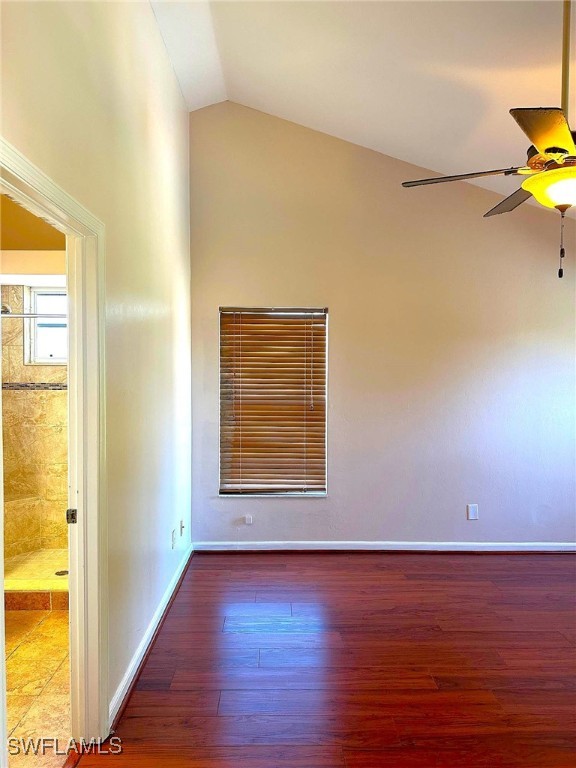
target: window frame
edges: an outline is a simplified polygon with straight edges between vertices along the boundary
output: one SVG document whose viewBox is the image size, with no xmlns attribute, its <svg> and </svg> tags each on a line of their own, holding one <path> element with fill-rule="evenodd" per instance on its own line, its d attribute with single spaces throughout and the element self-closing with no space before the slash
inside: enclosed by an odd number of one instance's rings
<svg viewBox="0 0 576 768">
<path fill-rule="evenodd" d="M 329 394 L 329 312 L 328 307 L 238 307 L 220 306 L 218 316 L 218 479 L 218 486 L 217 497 L 222 499 L 287 498 L 325 499 L 328 495 L 329 485 L 328 428 Z M 222 374 L 221 313 L 234 311 L 248 313 L 283 313 L 302 313 L 323 312 L 325 317 L 325 380 L 324 384 L 325 398 L 324 441 L 325 485 L 324 490 L 272 491 L 246 492 L 246 493 L 221 491 L 222 479 L 221 465 L 222 461 L 221 439 L 222 433 L 222 392 L 221 388 Z"/>
<path fill-rule="evenodd" d="M 24 364 L 32 366 L 67 366 L 69 357 L 68 348 L 65 358 L 39 358 L 36 354 L 38 318 L 24 318 L 23 337 Z M 43 295 L 59 295 L 68 298 L 67 288 L 34 286 L 23 286 L 23 305 L 25 314 L 37 314 L 37 297 Z M 68 317 L 57 325 L 65 328 L 68 335 Z"/>
</svg>

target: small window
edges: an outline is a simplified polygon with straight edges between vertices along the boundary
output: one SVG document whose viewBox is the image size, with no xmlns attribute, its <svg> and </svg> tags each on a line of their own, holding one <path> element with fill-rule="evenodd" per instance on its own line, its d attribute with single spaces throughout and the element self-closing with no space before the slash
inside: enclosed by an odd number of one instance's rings
<svg viewBox="0 0 576 768">
<path fill-rule="evenodd" d="M 326 421 L 327 309 L 253 309 L 221 308 L 220 315 L 220 494 L 295 494 L 326 495 Z"/>
<path fill-rule="evenodd" d="M 25 312 L 39 316 L 25 320 L 25 351 L 27 364 L 51 364 L 66 365 L 68 356 L 67 299 L 66 291 L 61 289 L 32 287 L 25 289 Z"/>
</svg>

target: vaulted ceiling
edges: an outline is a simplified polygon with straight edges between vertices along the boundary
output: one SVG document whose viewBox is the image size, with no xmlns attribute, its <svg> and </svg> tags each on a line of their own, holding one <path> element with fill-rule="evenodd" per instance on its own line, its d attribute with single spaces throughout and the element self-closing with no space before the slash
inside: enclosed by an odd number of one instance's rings
<svg viewBox="0 0 576 768">
<path fill-rule="evenodd" d="M 190 111 L 227 99 L 300 124 L 441 173 L 457 173 L 523 164 L 528 142 L 507 112 L 511 107 L 560 105 L 562 3 L 556 0 L 460 1 L 412 0 L 297 2 L 282 1 L 152 2 L 153 8 Z M 510 178 L 478 179 L 477 184 L 507 194 L 518 186 L 518 181 Z M 571 121 L 576 124 L 576 88 L 572 88 Z"/>
</svg>

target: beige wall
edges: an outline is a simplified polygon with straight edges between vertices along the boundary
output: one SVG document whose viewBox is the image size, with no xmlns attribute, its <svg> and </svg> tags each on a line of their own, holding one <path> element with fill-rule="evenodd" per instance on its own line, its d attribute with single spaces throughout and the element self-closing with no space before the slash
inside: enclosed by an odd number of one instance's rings
<svg viewBox="0 0 576 768">
<path fill-rule="evenodd" d="M 65 235 L 23 208 L 5 195 L 0 195 L 0 249 L 5 250 L 43 250 L 48 251 L 52 250 L 61 251 L 65 250 Z"/>
<path fill-rule="evenodd" d="M 0 274 L 15 275 L 64 275 L 66 271 L 66 251 L 26 250 L 8 250 L 0 251 Z"/>
<path fill-rule="evenodd" d="M 568 224 L 566 278 L 556 278 L 559 228 L 558 216 L 528 205 L 510 214 L 487 220 L 481 215 L 499 200 L 498 196 L 465 183 L 404 191 L 400 181 L 425 176 L 426 171 L 296 125 L 227 102 L 190 115 L 192 214 L 193 400 L 193 537 L 195 542 L 277 541 L 522 542 L 566 542 L 574 539 L 574 279 L 576 272 L 575 223 Z M 330 313 L 329 355 L 328 496 L 324 499 L 218 499 L 218 306 L 328 306 Z M 466 503 L 479 503 L 480 520 L 466 521 Z M 254 515 L 253 527 L 242 526 L 238 518 L 247 511 Z"/>
<path fill-rule="evenodd" d="M 110 566 L 110 697 L 114 694 L 180 560 L 189 538 L 189 440 L 190 386 L 188 121 L 186 110 L 149 3 L 2 2 L 2 132 L 6 139 L 106 224 L 106 261 L 107 439 Z M 171 551 L 171 532 L 183 517 L 188 528 Z"/>
</svg>

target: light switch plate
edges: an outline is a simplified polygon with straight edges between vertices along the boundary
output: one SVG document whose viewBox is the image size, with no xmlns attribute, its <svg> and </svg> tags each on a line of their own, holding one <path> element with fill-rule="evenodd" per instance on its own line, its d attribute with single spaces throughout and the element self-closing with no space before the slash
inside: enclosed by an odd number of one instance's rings
<svg viewBox="0 0 576 768">
<path fill-rule="evenodd" d="M 478 504 L 467 504 L 467 520 L 478 520 L 479 516 Z"/>
</svg>

